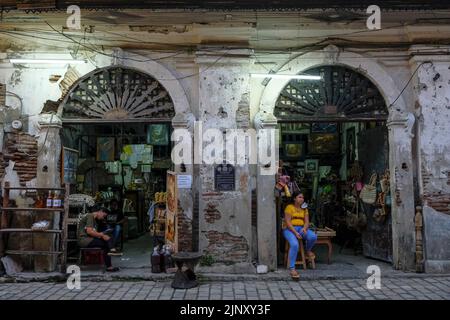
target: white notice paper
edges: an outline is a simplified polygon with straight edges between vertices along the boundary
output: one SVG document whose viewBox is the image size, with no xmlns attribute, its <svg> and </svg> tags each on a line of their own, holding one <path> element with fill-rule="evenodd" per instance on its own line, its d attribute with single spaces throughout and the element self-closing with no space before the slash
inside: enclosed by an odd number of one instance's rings
<svg viewBox="0 0 450 320">
<path fill-rule="evenodd" d="M 192 182 L 192 175 L 178 175 L 177 178 L 178 184 L 178 188 L 181 189 L 187 189 L 191 188 Z"/>
</svg>

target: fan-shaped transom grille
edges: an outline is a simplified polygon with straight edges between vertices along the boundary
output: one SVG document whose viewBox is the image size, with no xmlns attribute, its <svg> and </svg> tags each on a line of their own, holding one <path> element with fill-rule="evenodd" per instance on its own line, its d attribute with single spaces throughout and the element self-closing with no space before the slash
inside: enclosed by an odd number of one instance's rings
<svg viewBox="0 0 450 320">
<path fill-rule="evenodd" d="M 384 100 L 380 92 L 371 81 L 362 75 L 350 69 L 339 66 L 325 66 L 307 70 L 304 74 L 319 75 L 323 78 L 319 81 L 292 79 L 282 91 L 276 103 L 275 114 L 279 120 L 306 120 L 308 119 L 319 120 L 323 118 L 328 120 L 333 119 L 337 120 L 342 119 L 348 120 L 355 119 L 386 119 L 388 115 L 388 111 Z"/>
<path fill-rule="evenodd" d="M 77 83 L 69 93 L 63 109 L 63 118 L 68 119 L 72 119 L 76 118 L 104 120 L 139 119 L 156 119 L 154 118 L 167 119 L 172 118 L 175 114 L 173 104 L 169 95 L 165 89 L 157 80 L 146 74 L 132 69 L 120 67 L 109 67 L 92 72 L 89 76 Z"/>
</svg>

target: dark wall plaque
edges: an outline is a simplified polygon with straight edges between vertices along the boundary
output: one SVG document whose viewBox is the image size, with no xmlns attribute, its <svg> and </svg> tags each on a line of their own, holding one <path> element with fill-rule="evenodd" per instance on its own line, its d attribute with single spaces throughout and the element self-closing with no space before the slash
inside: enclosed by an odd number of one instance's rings
<svg viewBox="0 0 450 320">
<path fill-rule="evenodd" d="M 229 164 L 223 164 L 215 167 L 214 173 L 215 183 L 215 190 L 220 191 L 234 191 L 235 189 L 235 170 L 233 166 Z"/>
</svg>

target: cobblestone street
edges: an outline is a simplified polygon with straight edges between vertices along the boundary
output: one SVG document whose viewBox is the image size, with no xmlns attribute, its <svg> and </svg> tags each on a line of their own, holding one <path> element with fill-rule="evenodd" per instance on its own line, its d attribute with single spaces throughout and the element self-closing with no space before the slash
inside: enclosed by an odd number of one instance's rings
<svg viewBox="0 0 450 320">
<path fill-rule="evenodd" d="M 439 277 L 388 279 L 382 279 L 381 289 L 373 289 L 369 290 L 366 286 L 366 280 L 357 279 L 353 280 L 326 280 L 293 282 L 289 281 L 267 281 L 213 282 L 203 283 L 197 288 L 186 290 L 172 290 L 170 281 L 157 282 L 153 281 L 125 282 L 82 282 L 80 290 L 69 290 L 65 283 L 44 283 L 40 282 L 26 283 L 6 283 L 0 285 L 0 300 L 96 300 L 100 299 L 105 300 L 376 300 L 380 299 L 399 300 L 450 300 L 450 276 Z"/>
</svg>

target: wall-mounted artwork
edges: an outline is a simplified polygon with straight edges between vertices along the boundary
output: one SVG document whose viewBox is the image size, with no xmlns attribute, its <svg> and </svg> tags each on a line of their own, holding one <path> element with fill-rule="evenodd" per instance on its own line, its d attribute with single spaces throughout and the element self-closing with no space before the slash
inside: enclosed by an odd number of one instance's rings
<svg viewBox="0 0 450 320">
<path fill-rule="evenodd" d="M 165 237 L 166 243 L 171 245 L 175 252 L 177 252 L 177 244 L 178 240 L 177 235 L 177 224 L 176 224 L 178 205 L 178 196 L 177 177 L 176 173 L 171 171 L 167 171 L 167 181 L 166 188 L 167 192 L 166 207 L 167 208 L 166 212 Z"/>
<path fill-rule="evenodd" d="M 77 150 L 72 149 L 64 147 L 63 148 L 63 167 L 62 165 L 63 170 L 62 174 L 64 182 L 70 184 L 76 184 L 77 180 L 77 173 L 78 161 L 79 151 Z"/>
<path fill-rule="evenodd" d="M 303 143 L 287 143 L 285 144 L 284 153 L 286 158 L 301 160 L 304 157 L 305 153 L 305 144 Z"/>
<path fill-rule="evenodd" d="M 135 144 L 137 145 L 124 145 L 120 158 L 123 164 L 130 165 L 133 169 L 137 169 L 138 164 L 153 164 L 153 145 Z"/>
<path fill-rule="evenodd" d="M 153 145 L 164 145 L 164 146 L 169 144 L 169 137 L 168 126 L 165 124 L 152 124 L 147 126 L 147 143 Z"/>
<path fill-rule="evenodd" d="M 320 134 L 310 134 L 310 153 L 315 154 L 330 154 L 339 152 L 339 138 L 337 134 L 322 133 Z"/>
<path fill-rule="evenodd" d="M 97 161 L 110 162 L 114 161 L 115 151 L 115 138 L 113 137 L 98 137 L 97 140 L 97 152 L 96 159 Z"/>
<path fill-rule="evenodd" d="M 280 130 L 281 128 L 282 132 L 288 132 L 302 134 L 309 134 L 310 132 L 310 124 L 306 123 L 281 123 L 280 126 Z"/>
<path fill-rule="evenodd" d="M 333 123 L 323 122 L 319 122 L 315 123 L 312 123 L 311 128 L 311 132 L 314 133 L 337 133 L 337 123 L 331 122 Z"/>
<path fill-rule="evenodd" d="M 305 173 L 316 173 L 318 172 L 319 162 L 317 159 L 307 159 L 309 160 L 305 160 Z"/>
</svg>

